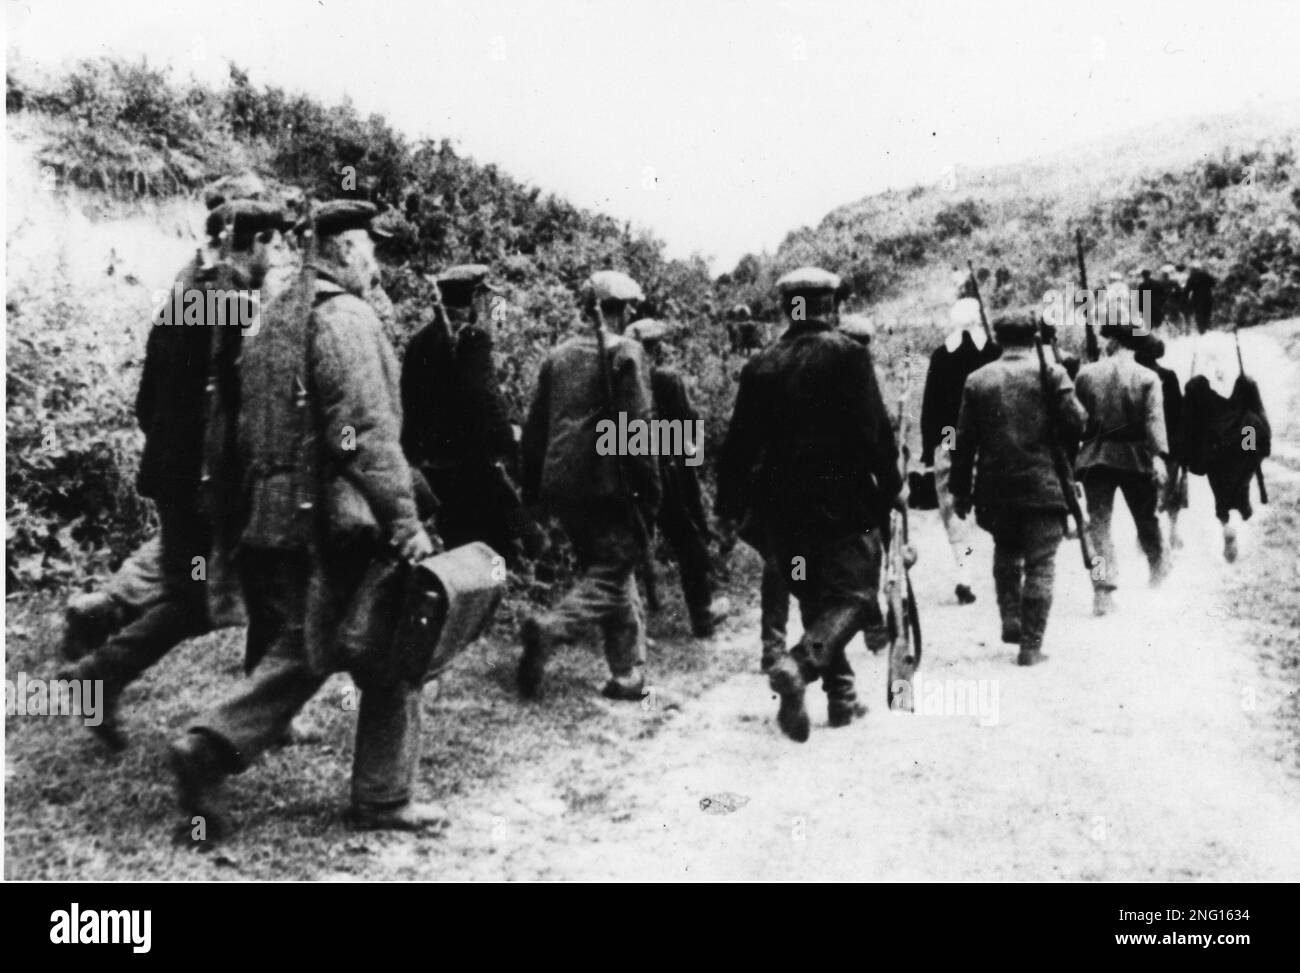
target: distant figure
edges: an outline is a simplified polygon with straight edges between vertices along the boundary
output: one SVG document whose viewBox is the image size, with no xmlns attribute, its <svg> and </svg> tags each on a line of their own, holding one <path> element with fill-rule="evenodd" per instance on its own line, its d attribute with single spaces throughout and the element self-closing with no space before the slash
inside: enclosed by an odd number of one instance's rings
<svg viewBox="0 0 1300 973">
<path fill-rule="evenodd" d="M 1153 335 L 1149 335 L 1138 343 L 1135 352 L 1135 361 L 1158 374 L 1161 383 L 1166 431 L 1169 449 L 1167 465 L 1168 478 L 1158 502 L 1158 509 L 1167 513 L 1170 524 L 1169 541 L 1171 550 L 1182 546 L 1177 529 L 1178 514 L 1189 505 L 1182 446 L 1183 424 L 1183 394 L 1180 382 L 1175 372 L 1158 364 L 1165 352 L 1165 343 Z"/>
<path fill-rule="evenodd" d="M 1130 322 L 1130 287 L 1121 271 L 1111 271 L 1104 294 L 1104 302 L 1101 312 L 1102 316 L 1099 324 L 1128 326 Z"/>
<path fill-rule="evenodd" d="M 1106 341 L 1105 354 L 1099 361 L 1083 365 L 1077 379 L 1078 397 L 1089 417 L 1075 467 L 1087 498 L 1090 517 L 1089 531 L 1095 553 L 1102 559 L 1093 572 L 1094 615 L 1111 613 L 1119 567 L 1111 535 L 1111 520 L 1116 489 L 1122 493 L 1136 525 L 1139 542 L 1148 560 L 1152 587 L 1160 584 L 1167 572 L 1164 543 L 1157 515 L 1157 501 L 1167 480 L 1166 461 L 1169 452 L 1159 377 L 1136 362 L 1133 349 L 1140 340 L 1129 327 L 1107 325 L 1100 334 Z"/>
<path fill-rule="evenodd" d="M 1256 383 L 1241 372 L 1226 341 L 1221 344 L 1203 341 L 1197 351 L 1196 371 L 1185 387 L 1182 429 L 1182 437 L 1187 467 L 1190 473 L 1207 476 L 1214 498 L 1216 517 L 1223 526 L 1225 560 L 1234 562 L 1238 554 L 1236 529 L 1230 521 L 1231 511 L 1237 511 L 1242 521 L 1249 520 L 1253 513 L 1250 498 L 1250 486 L 1262 461 L 1271 454 L 1271 429 Z"/>
<path fill-rule="evenodd" d="M 557 517 L 570 541 L 582 575 L 560 602 L 523 620 L 520 632 L 523 649 L 517 675 L 520 696 L 533 700 L 542 694 L 546 662 L 556 647 L 576 641 L 591 627 L 599 630 L 610 675 L 601 692 L 610 700 L 641 701 L 645 685 L 646 647 L 645 617 L 635 575 L 652 539 L 648 534 L 660 501 L 659 464 L 654 456 L 599 451 L 598 419 L 641 423 L 653 418 L 649 371 L 641 345 L 624 334 L 635 304 L 645 298 L 639 284 L 622 272 L 603 270 L 591 275 L 582 294 L 583 326 L 551 351 L 543 362 L 521 440 L 523 495 L 526 504 L 538 504 Z"/>
<path fill-rule="evenodd" d="M 989 341 L 982 328 L 978 301 L 973 296 L 959 297 L 948 315 L 952 329 L 945 341 L 932 352 L 926 377 L 921 410 L 922 465 L 933 472 L 940 513 L 956 563 L 955 595 L 959 604 L 966 605 L 976 600 L 971 584 L 971 569 L 978 543 L 977 532 L 962 518 L 955 516 L 949 481 L 958 419 L 965 381 L 972 372 L 999 358 L 1001 351 L 997 344 Z M 958 290 L 959 295 L 968 290 L 969 278 L 967 274 Z"/>
<path fill-rule="evenodd" d="M 1172 263 L 1165 263 L 1160 269 L 1155 279 L 1155 285 L 1162 295 L 1162 317 L 1173 333 L 1182 334 L 1184 326 L 1184 303 L 1181 285 L 1175 280 L 1176 268 Z"/>
<path fill-rule="evenodd" d="M 902 502 L 897 447 L 869 351 L 833 327 L 840 278 L 820 268 L 805 267 L 787 274 L 777 284 L 789 327 L 780 339 L 745 364 L 719 467 L 717 505 L 719 516 L 732 523 L 755 507 L 765 534 L 764 551 L 788 574 L 790 589 L 799 601 L 805 632 L 799 643 L 779 656 L 769 673 L 769 686 L 781 698 L 776 722 L 786 736 L 800 743 L 809 739 L 810 722 L 804 699 L 806 684 L 820 680 L 828 700 L 829 725 L 842 728 L 865 714 L 845 651 L 850 640 L 869 623 L 871 604 L 877 602 L 882 560 L 881 533 L 893 504 Z"/>
<path fill-rule="evenodd" d="M 403 411 L 402 445 L 409 462 L 421 472 L 438 500 L 437 529 L 448 549 L 481 540 L 512 563 L 519 555 L 520 501 L 507 471 L 516 467 L 516 443 L 494 362 L 490 303 L 497 292 L 488 282 L 489 267 L 475 263 L 445 269 L 436 279 L 445 313 L 412 337 L 405 354 L 400 383 Z"/>
<path fill-rule="evenodd" d="M 1190 264 L 1190 268 L 1184 290 L 1187 304 L 1194 318 L 1198 333 L 1204 334 L 1211 326 L 1213 307 L 1213 292 L 1217 281 L 1204 267 L 1201 261 L 1193 260 Z"/>
<path fill-rule="evenodd" d="M 1141 268 L 1138 273 L 1137 287 L 1139 294 L 1138 306 L 1142 308 L 1145 315 L 1145 323 L 1148 331 L 1160 328 L 1165 320 L 1166 292 L 1148 268 Z"/>
<path fill-rule="evenodd" d="M 661 455 L 659 459 L 662 499 L 656 523 L 672 549 L 677 562 L 692 633 L 696 638 L 710 638 L 726 614 L 720 606 L 714 604 L 714 583 L 708 545 L 711 535 L 696 465 L 688 465 L 687 460 L 697 461 L 698 457 Z M 651 365 L 650 381 L 655 418 L 695 429 L 702 418 L 691 400 L 685 380 L 678 370 L 667 364 L 663 344 L 671 329 L 665 322 L 642 318 L 627 328 L 626 335 L 641 344 Z M 702 449 L 702 442 L 694 441 L 694 450 Z"/>
<path fill-rule="evenodd" d="M 753 320 L 751 310 L 746 304 L 737 304 L 730 313 L 731 320 L 728 325 L 728 333 L 733 352 L 747 356 L 763 347 L 763 328 L 761 323 Z"/>
<path fill-rule="evenodd" d="M 954 516 L 964 520 L 973 508 L 977 524 L 992 535 L 994 543 L 993 570 L 1003 642 L 1019 645 L 1017 664 L 1030 667 L 1046 659 L 1041 650 L 1053 599 L 1056 553 L 1065 532 L 1066 500 L 1053 463 L 1051 436 L 1041 368 L 1033 347 L 1039 319 L 1028 314 L 1000 316 L 994 326 L 1002 356 L 968 375 L 963 389 L 949 486 Z M 1082 430 L 1086 417 L 1063 366 L 1049 363 L 1047 380 L 1063 427 L 1058 434 L 1065 440 Z"/>
</svg>

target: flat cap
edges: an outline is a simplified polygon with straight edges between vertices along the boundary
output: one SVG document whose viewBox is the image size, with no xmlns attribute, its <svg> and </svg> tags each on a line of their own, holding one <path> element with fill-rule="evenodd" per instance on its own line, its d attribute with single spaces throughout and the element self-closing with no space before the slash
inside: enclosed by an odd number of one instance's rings
<svg viewBox="0 0 1300 973">
<path fill-rule="evenodd" d="M 206 221 L 206 233 L 211 238 L 218 238 L 228 224 L 232 225 L 233 235 L 237 238 L 244 238 L 260 232 L 272 230 L 286 230 L 293 224 L 280 208 L 269 203 L 246 199 L 238 199 L 223 203 L 211 210 Z"/>
<path fill-rule="evenodd" d="M 1014 343 L 1028 344 L 1039 331 L 1042 319 L 1040 314 L 1028 311 L 1013 311 L 998 315 L 991 326 L 998 340 Z"/>
<path fill-rule="evenodd" d="M 661 341 L 671 334 L 673 330 L 672 326 L 665 322 L 655 319 L 647 318 L 636 321 L 627 328 L 624 333 L 629 337 L 642 343 Z"/>
<path fill-rule="evenodd" d="M 732 307 L 730 312 L 732 317 L 738 320 L 746 320 L 752 318 L 752 310 L 747 304 L 739 303 Z"/>
<path fill-rule="evenodd" d="M 776 283 L 777 290 L 783 294 L 801 292 L 833 292 L 840 288 L 841 280 L 838 275 L 817 267 L 805 266 L 791 271 L 781 277 Z"/>
<path fill-rule="evenodd" d="M 1166 350 L 1163 340 L 1153 335 L 1148 334 L 1139 338 L 1135 346 L 1135 355 L 1139 361 L 1153 362 L 1163 357 Z"/>
<path fill-rule="evenodd" d="M 390 235 L 372 226 L 371 221 L 380 213 L 377 205 L 368 201 L 351 199 L 340 199 L 325 203 L 316 208 L 314 213 L 316 233 L 320 237 L 326 237 L 353 230 L 363 229 L 384 240 Z M 297 224 L 295 231 L 301 233 L 306 229 L 306 219 Z"/>
<path fill-rule="evenodd" d="M 587 283 L 596 300 L 601 301 L 615 300 L 620 301 L 639 301 L 644 299 L 644 294 L 639 284 L 625 273 L 612 270 L 603 270 L 592 274 Z"/>
<path fill-rule="evenodd" d="M 449 307 L 467 307 L 471 305 L 476 295 L 484 291 L 500 293 L 486 281 L 490 268 L 483 264 L 462 264 L 448 268 L 436 275 L 426 275 L 426 279 L 437 286 L 444 304 Z"/>
<path fill-rule="evenodd" d="M 856 339 L 864 341 L 870 341 L 875 335 L 875 325 L 873 320 L 867 315 L 851 313 L 849 314 L 841 314 L 839 320 L 839 330 Z"/>
<path fill-rule="evenodd" d="M 267 187 L 263 180 L 251 171 L 222 177 L 204 188 L 204 200 L 208 209 L 213 210 L 224 203 L 236 200 L 260 199 L 267 194 Z"/>
</svg>

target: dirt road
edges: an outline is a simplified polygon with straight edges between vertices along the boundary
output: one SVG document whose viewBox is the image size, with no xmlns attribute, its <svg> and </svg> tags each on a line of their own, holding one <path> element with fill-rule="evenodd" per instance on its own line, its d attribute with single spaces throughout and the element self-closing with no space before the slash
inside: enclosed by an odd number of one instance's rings
<svg viewBox="0 0 1300 973">
<path fill-rule="evenodd" d="M 926 628 L 927 650 L 916 714 L 891 713 L 883 705 L 884 666 L 858 643 L 850 651 L 873 708 L 864 722 L 836 731 L 825 726 L 824 701 L 815 693 L 813 739 L 801 747 L 780 737 L 772 719 L 776 706 L 757 670 L 728 679 L 668 717 L 662 729 L 639 739 L 635 726 L 653 713 L 610 708 L 609 744 L 595 754 L 561 752 L 459 805 L 458 821 L 435 865 L 439 877 L 590 879 L 1137 880 L 1251 880 L 1300 878 L 1300 784 L 1285 757 L 1276 713 L 1296 686 L 1261 672 L 1256 646 L 1261 625 L 1242 618 L 1231 598 L 1235 573 L 1263 569 L 1262 532 L 1269 530 L 1277 508 L 1267 508 L 1246 528 L 1240 563 L 1225 564 L 1207 485 L 1196 477 L 1173 576 L 1159 592 L 1149 590 L 1129 519 L 1117 515 L 1117 547 L 1122 559 L 1118 615 L 1093 619 L 1088 586 L 1075 546 L 1062 546 L 1046 666 L 1024 671 L 999 641 L 991 578 L 983 576 L 975 606 L 957 607 L 946 572 L 949 555 L 936 516 L 919 520 L 920 563 L 914 573 Z M 1275 417 L 1284 417 L 1297 370 L 1281 353 L 1278 328 L 1246 335 L 1243 346 Z M 756 616 L 752 608 L 715 651 L 756 657 Z M 1171 349 L 1168 362 L 1185 375 L 1188 349 Z M 1274 480 L 1297 475 L 1272 463 Z"/>
</svg>

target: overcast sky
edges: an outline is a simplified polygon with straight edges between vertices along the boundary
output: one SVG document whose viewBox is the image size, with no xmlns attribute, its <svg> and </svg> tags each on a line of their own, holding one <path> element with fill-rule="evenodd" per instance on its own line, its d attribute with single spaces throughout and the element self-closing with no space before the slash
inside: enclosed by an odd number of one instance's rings
<svg viewBox="0 0 1300 973">
<path fill-rule="evenodd" d="M 105 52 L 140 57 L 213 82 L 223 82 L 233 59 L 255 80 L 336 100 L 348 93 L 362 112 L 380 111 L 409 136 L 453 137 L 462 151 L 577 202 L 654 229 L 676 257 L 701 251 L 721 272 L 747 251 L 774 248 L 788 230 L 818 221 L 831 208 L 884 188 L 940 181 L 946 170 L 1019 160 L 1162 118 L 1234 110 L 1291 99 L 1300 91 L 1300 0 L 1048 3 L 1044 2 L 726 2 L 719 0 L 628 2 L 481 0 L 475 2 L 312 0 L 7 0 L 7 55 L 46 64 Z"/>
</svg>

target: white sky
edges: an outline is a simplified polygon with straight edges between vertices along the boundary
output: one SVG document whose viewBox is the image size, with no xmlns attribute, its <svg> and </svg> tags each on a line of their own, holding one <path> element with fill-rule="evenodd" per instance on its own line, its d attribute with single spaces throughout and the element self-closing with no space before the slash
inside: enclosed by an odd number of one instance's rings
<svg viewBox="0 0 1300 973">
<path fill-rule="evenodd" d="M 7 0 L 7 55 L 50 65 L 100 52 L 136 56 L 221 83 L 231 59 L 250 72 L 255 84 L 271 83 L 333 101 L 348 93 L 362 112 L 379 111 L 408 136 L 452 137 L 462 151 L 580 204 L 652 228 L 678 257 L 701 251 L 720 273 L 745 252 L 774 248 L 789 230 L 816 222 L 832 208 L 885 188 L 939 181 L 945 170 L 1014 161 L 1171 117 L 1227 111 L 1292 99 L 1300 89 L 1300 0 L 1185 0 L 1175 3 L 950 2 L 657 0 L 527 2 L 520 0 L 358 2 L 337 0 Z"/>
</svg>

